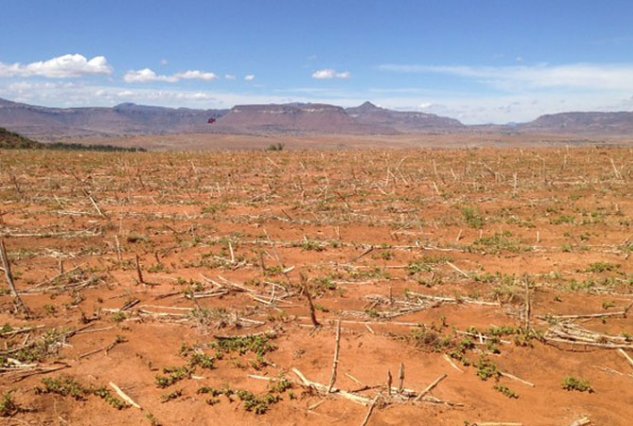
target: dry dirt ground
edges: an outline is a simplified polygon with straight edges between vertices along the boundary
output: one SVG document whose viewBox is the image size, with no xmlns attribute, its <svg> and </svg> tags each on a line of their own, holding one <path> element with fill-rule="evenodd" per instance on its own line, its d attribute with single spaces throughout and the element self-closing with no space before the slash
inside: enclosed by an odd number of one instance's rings
<svg viewBox="0 0 633 426">
<path fill-rule="evenodd" d="M 619 145 L 630 146 L 631 140 L 627 137 L 580 136 L 536 134 L 504 134 L 486 131 L 478 132 L 473 131 L 468 133 L 456 134 L 412 134 L 390 135 L 295 135 L 291 134 L 251 135 L 209 134 L 178 134 L 134 136 L 115 138 L 88 138 L 73 140 L 61 140 L 61 142 L 76 142 L 100 145 L 105 144 L 126 147 L 138 147 L 153 151 L 202 151 L 263 149 L 273 144 L 283 143 L 286 150 L 322 150 L 395 149 L 443 148 L 523 147 L 558 147 L 566 145 L 575 146 L 615 146 Z"/>
<path fill-rule="evenodd" d="M 633 150 L 625 148 L 565 148 L 414 150 L 323 152 L 112 153 L 0 152 L 0 233 L 19 298 L 12 294 L 2 272 L 0 307 L 0 423 L 15 425 L 363 424 L 376 425 L 628 425 L 633 417 Z"/>
</svg>

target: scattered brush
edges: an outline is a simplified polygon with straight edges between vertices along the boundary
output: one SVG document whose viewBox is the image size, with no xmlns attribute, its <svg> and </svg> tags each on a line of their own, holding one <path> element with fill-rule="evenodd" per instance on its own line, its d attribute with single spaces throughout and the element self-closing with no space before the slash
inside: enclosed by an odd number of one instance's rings
<svg viewBox="0 0 633 426">
<path fill-rule="evenodd" d="M 81 384 L 73 378 L 68 376 L 62 376 L 58 378 L 46 378 L 42 379 L 43 387 L 36 387 L 35 394 L 57 394 L 65 397 L 69 396 L 78 401 L 84 401 L 90 396 L 96 396 L 101 398 L 107 403 L 114 408 L 121 410 L 129 407 L 130 405 L 124 401 L 112 395 L 110 391 L 104 387 L 87 387 Z"/>
</svg>

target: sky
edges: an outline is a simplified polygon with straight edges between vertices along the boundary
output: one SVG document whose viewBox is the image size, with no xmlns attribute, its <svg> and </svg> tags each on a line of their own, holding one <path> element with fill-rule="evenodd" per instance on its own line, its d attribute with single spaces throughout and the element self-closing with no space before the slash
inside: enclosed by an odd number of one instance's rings
<svg viewBox="0 0 633 426">
<path fill-rule="evenodd" d="M 570 111 L 633 111 L 633 1 L 559 0 L 417 0 L 206 0 L 0 0 L 0 97 L 15 101 L 55 107 L 110 106 L 126 102 L 175 107 L 228 108 L 241 103 L 324 102 L 349 107 L 369 101 L 386 108 L 434 113 L 459 119 L 466 124 L 524 122 L 543 114 Z"/>
</svg>

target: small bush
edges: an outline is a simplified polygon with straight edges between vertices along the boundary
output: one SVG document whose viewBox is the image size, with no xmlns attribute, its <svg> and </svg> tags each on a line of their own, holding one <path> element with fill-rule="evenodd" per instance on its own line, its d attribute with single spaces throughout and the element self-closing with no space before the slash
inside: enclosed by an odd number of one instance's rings
<svg viewBox="0 0 633 426">
<path fill-rule="evenodd" d="M 496 385 L 495 384 L 494 389 L 511 399 L 517 399 L 520 397 L 516 393 L 506 386 L 500 385 Z"/>
<path fill-rule="evenodd" d="M 586 392 L 593 393 L 594 391 L 590 384 L 587 380 L 581 379 L 571 376 L 565 378 L 562 384 L 562 388 L 569 391 L 573 391 Z"/>
<path fill-rule="evenodd" d="M 480 214 L 478 210 L 468 207 L 462 208 L 463 217 L 468 226 L 474 229 L 482 229 L 485 223 L 484 218 Z"/>
<path fill-rule="evenodd" d="M 13 393 L 10 391 L 3 394 L 0 398 L 0 417 L 11 417 L 19 412 L 20 408 L 13 398 Z"/>
<path fill-rule="evenodd" d="M 270 144 L 266 149 L 266 151 L 272 151 L 274 152 L 283 151 L 285 144 L 281 143 L 272 143 L 274 144 Z"/>
</svg>

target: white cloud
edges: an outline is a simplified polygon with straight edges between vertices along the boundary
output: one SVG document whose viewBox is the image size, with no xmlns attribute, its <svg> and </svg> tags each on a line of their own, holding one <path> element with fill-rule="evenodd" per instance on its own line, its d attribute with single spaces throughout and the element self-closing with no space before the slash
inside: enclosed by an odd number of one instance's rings
<svg viewBox="0 0 633 426">
<path fill-rule="evenodd" d="M 68 54 L 43 61 L 39 61 L 24 65 L 19 63 L 9 64 L 0 63 L 0 77 L 36 77 L 59 78 L 68 78 L 112 74 L 112 67 L 108 64 L 107 59 L 103 56 L 97 56 L 89 60 L 81 54 Z"/>
<path fill-rule="evenodd" d="M 539 89 L 570 89 L 593 90 L 633 90 L 633 65 L 574 64 L 558 65 L 515 66 L 497 67 L 451 66 L 402 65 L 387 64 L 379 66 L 380 70 L 404 73 L 437 74 L 450 75 L 475 80 L 502 90 L 511 91 L 517 91 Z"/>
<path fill-rule="evenodd" d="M 148 68 L 144 68 L 146 69 L 128 71 L 124 76 L 124 81 L 128 83 L 144 83 L 160 81 L 175 82 L 176 80 L 172 77 L 158 75 L 152 70 Z"/>
<path fill-rule="evenodd" d="M 313 73 L 312 76 L 313 79 L 321 80 L 336 79 L 347 79 L 351 78 L 351 74 L 349 71 L 339 72 L 333 69 L 321 69 L 323 70 L 318 70 Z"/>
<path fill-rule="evenodd" d="M 204 72 L 196 70 L 192 70 L 178 73 L 171 75 L 159 75 L 149 68 L 143 68 L 145 69 L 128 71 L 124 76 L 124 81 L 128 83 L 139 83 L 162 82 L 175 83 L 184 80 L 193 80 L 212 81 L 217 79 L 217 76 L 211 72 Z"/>
<path fill-rule="evenodd" d="M 249 74 L 244 77 L 245 82 L 246 81 L 254 81 L 255 79 L 255 75 L 251 74 Z"/>
<path fill-rule="evenodd" d="M 236 76 L 232 74 L 225 74 L 224 78 L 227 80 L 236 80 Z"/>
<path fill-rule="evenodd" d="M 180 80 L 193 80 L 212 81 L 218 78 L 214 73 L 210 72 L 203 72 L 196 70 L 191 70 L 176 74 L 173 76 Z"/>
</svg>

